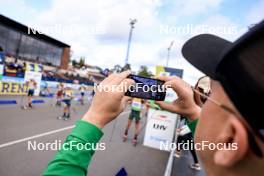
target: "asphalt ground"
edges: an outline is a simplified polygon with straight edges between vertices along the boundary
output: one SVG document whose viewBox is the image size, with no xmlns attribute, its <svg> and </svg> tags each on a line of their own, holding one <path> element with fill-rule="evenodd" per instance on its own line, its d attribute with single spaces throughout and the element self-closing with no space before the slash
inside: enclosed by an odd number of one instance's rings
<svg viewBox="0 0 264 176">
<path fill-rule="evenodd" d="M 75 122 L 83 116 L 89 106 L 88 102 L 83 106 L 77 104 L 73 101 L 73 106 L 76 112 L 72 112 L 72 118 L 68 121 L 57 120 L 56 118 L 62 114 L 62 107 L 53 107 L 54 100 L 50 98 L 44 99 L 45 104 L 36 104 L 33 110 L 24 110 L 20 109 L 22 97 L 12 96 L 1 96 L 0 99 L 17 99 L 18 105 L 0 105 L 0 176 L 36 176 L 41 174 L 49 161 L 53 158 L 56 151 L 50 150 L 40 150 L 36 151 L 28 149 L 28 142 L 47 143 L 58 141 L 63 141 L 70 132 Z M 144 128 L 138 138 L 139 144 L 135 147 L 132 145 L 131 140 L 133 136 L 134 128 L 134 124 L 129 133 L 129 139 L 126 143 L 122 142 L 122 136 L 130 110 L 128 107 L 117 119 L 109 124 L 103 129 L 104 135 L 100 142 L 106 143 L 106 150 L 102 151 L 97 151 L 94 156 L 89 167 L 88 172 L 88 176 L 114 176 L 120 169 L 124 167 L 129 176 L 159 176 L 164 174 L 169 153 L 143 146 Z M 191 162 L 190 154 L 184 152 L 183 158 L 175 160 L 174 164 L 173 175 L 181 176 L 192 175 L 202 175 L 204 173 L 190 170 L 188 166 Z M 142 127 L 146 122 L 146 118 L 142 118 Z"/>
</svg>

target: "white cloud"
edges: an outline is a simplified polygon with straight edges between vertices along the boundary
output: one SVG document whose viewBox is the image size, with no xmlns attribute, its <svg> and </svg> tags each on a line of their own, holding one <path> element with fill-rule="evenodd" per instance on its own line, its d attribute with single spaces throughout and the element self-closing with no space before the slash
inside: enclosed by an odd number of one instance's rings
<svg viewBox="0 0 264 176">
<path fill-rule="evenodd" d="M 247 16 L 246 15 L 246 19 L 248 23 L 249 24 L 255 24 L 259 22 L 264 19 L 264 0 L 259 1 L 257 4 L 254 5 L 254 6 L 249 12 Z"/>
<path fill-rule="evenodd" d="M 247 30 L 243 28 L 242 29 L 240 25 L 232 21 L 227 17 L 220 14 L 215 14 L 217 15 L 211 16 L 202 23 L 201 25 L 207 26 L 207 27 L 204 33 L 208 33 L 216 35 L 231 41 L 233 41 L 243 34 L 243 33 Z"/>
<path fill-rule="evenodd" d="M 202 0 L 204 1 L 198 0 L 187 0 L 183 1 L 177 1 L 179 2 L 181 7 L 182 7 L 180 11 L 181 11 L 182 14 L 187 15 L 193 15 L 201 13 L 205 13 L 208 10 L 213 9 L 218 7 L 222 1 L 223 0 Z"/>
<path fill-rule="evenodd" d="M 0 14 L 4 14 L 8 15 L 17 14 L 19 13 L 20 15 L 17 15 L 15 20 L 20 21 L 26 20 L 28 19 L 32 19 L 32 17 L 38 12 L 33 8 L 32 8 L 23 0 L 0 0 L 0 5 L 1 3 L 0 10 Z M 21 15 L 22 13 L 24 15 Z"/>
<path fill-rule="evenodd" d="M 174 45 L 171 51 L 169 66 L 179 68 L 185 68 L 184 76 L 187 81 L 194 82 L 195 78 L 201 76 L 201 73 L 188 64 L 182 57 L 181 52 L 181 48 L 184 42 L 193 35 L 184 35 L 171 33 L 167 35 L 160 33 L 159 28 L 166 23 L 176 25 L 177 20 L 190 16 L 196 16 L 202 14 L 206 14 L 208 10 L 217 12 L 223 0 L 193 0 L 177 1 L 155 0 L 142 0 L 138 1 L 130 0 L 113 0 L 109 1 L 101 0 L 73 0 L 51 0 L 51 4 L 46 8 L 39 11 L 36 11 L 22 0 L 16 0 L 4 1 L 0 0 L 2 6 L 6 8 L 21 9 L 17 16 L 26 16 L 32 18 L 26 18 L 20 22 L 30 25 L 37 26 L 49 26 L 60 25 L 65 28 L 73 27 L 73 31 L 66 33 L 48 33 L 53 37 L 72 46 L 73 54 L 73 58 L 77 59 L 81 56 L 85 56 L 88 64 L 97 65 L 103 67 L 112 67 L 117 64 L 123 65 L 125 59 L 129 29 L 129 18 L 136 18 L 138 21 L 135 26 L 131 47 L 130 60 L 133 69 L 137 69 L 141 65 L 148 65 L 153 72 L 156 65 L 165 65 L 167 54 L 167 48 L 171 41 L 174 40 Z M 228 18 L 221 14 L 217 14 L 208 18 L 198 24 L 213 26 L 238 26 L 239 30 L 239 26 Z M 241 32 L 236 35 L 220 35 L 226 38 L 232 40 L 238 36 Z M 165 5 L 171 6 L 169 11 L 162 9 Z M 161 15 L 169 16 L 165 22 Z M 5 13 L 8 15 L 8 9 Z M 11 14 L 15 14 L 12 10 Z"/>
<path fill-rule="evenodd" d="M 84 1 L 78 0 L 74 1 L 68 0 L 54 0 L 50 9 L 40 13 L 32 20 L 31 24 L 35 26 L 51 26 L 55 24 L 59 24 L 62 26 L 66 27 L 70 25 L 74 27 L 75 32 L 71 32 L 65 35 L 57 34 L 55 37 L 70 44 L 75 53 L 84 54 L 84 49 L 81 51 L 77 51 L 86 46 L 88 57 L 91 51 L 98 46 L 95 45 L 99 45 L 102 50 L 102 46 L 111 47 L 111 45 L 115 45 L 124 44 L 124 51 L 126 48 L 127 38 L 129 30 L 129 18 L 137 18 L 138 20 L 133 38 L 133 41 L 148 39 L 144 34 L 147 28 L 150 28 L 156 25 L 157 21 L 154 14 L 156 5 L 158 1 L 145 0 L 135 3 L 135 1 L 122 1 L 116 0 L 106 3 L 102 1 Z M 88 31 L 97 27 L 102 27 L 104 34 L 92 35 Z M 79 48 L 76 43 L 83 46 Z M 104 54 L 109 55 L 109 52 Z"/>
</svg>

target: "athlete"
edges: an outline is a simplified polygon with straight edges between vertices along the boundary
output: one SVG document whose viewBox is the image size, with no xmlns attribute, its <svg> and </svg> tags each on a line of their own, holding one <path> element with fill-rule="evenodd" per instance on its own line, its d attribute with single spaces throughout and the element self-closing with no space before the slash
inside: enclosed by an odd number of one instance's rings
<svg viewBox="0 0 264 176">
<path fill-rule="evenodd" d="M 27 94 L 28 98 L 28 106 L 29 108 L 33 108 L 32 105 L 32 98 L 34 95 L 34 91 L 37 87 L 37 84 L 35 80 L 34 79 L 30 79 L 30 80 L 26 82 L 26 84 L 28 87 L 28 96 Z"/>
<path fill-rule="evenodd" d="M 65 104 L 63 111 L 63 115 L 60 117 L 58 117 L 58 119 L 69 120 L 70 118 L 70 113 L 71 101 L 73 98 L 73 93 L 71 88 L 70 87 L 66 87 L 63 92 L 63 97 L 62 102 L 66 103 Z"/>
<path fill-rule="evenodd" d="M 131 104 L 131 112 L 129 116 L 128 122 L 126 127 L 125 132 L 123 136 L 123 141 L 125 142 L 127 140 L 128 136 L 128 131 L 132 123 L 133 119 L 135 119 L 135 132 L 134 137 L 132 141 L 133 145 L 136 146 L 138 141 L 137 140 L 140 130 L 140 123 L 142 107 L 144 103 L 144 100 L 137 98 L 133 98 Z"/>
<path fill-rule="evenodd" d="M 83 85 L 81 85 L 81 87 L 79 89 L 81 97 L 80 100 L 81 105 L 84 105 L 84 99 L 86 87 Z"/>
<path fill-rule="evenodd" d="M 64 84 L 63 83 L 59 83 L 57 87 L 58 89 L 56 93 L 56 106 L 61 106 L 61 104 L 64 88 Z"/>
</svg>

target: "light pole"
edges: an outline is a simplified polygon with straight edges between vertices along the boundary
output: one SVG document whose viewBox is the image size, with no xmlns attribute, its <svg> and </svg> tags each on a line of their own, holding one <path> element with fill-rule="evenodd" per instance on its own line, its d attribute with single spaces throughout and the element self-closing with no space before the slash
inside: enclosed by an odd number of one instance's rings
<svg viewBox="0 0 264 176">
<path fill-rule="evenodd" d="M 129 56 L 129 54 L 131 42 L 133 30 L 135 27 L 134 26 L 137 21 L 136 19 L 130 19 L 130 29 L 128 41 L 127 51 L 126 55 L 125 64 L 126 66 L 128 64 Z"/>
<path fill-rule="evenodd" d="M 168 53 L 167 54 L 166 67 L 168 67 L 168 63 L 170 58 L 170 52 L 173 45 L 174 41 L 172 41 L 167 49 Z"/>
</svg>

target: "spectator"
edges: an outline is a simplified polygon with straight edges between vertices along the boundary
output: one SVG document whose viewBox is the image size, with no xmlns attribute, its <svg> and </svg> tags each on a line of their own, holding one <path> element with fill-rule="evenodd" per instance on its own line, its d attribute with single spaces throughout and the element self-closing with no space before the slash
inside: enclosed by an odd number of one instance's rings
<svg viewBox="0 0 264 176">
<path fill-rule="evenodd" d="M 264 94 L 264 89 L 263 72 L 264 62 L 263 58 L 264 52 L 264 21 L 256 26 L 234 43 L 225 40 L 216 36 L 207 34 L 199 35 L 194 37 L 185 43 L 182 50 L 184 57 L 192 64 L 212 78 L 211 87 L 212 91 L 210 97 L 197 91 L 184 81 L 177 77 L 159 77 L 177 93 L 179 99 L 171 104 L 160 103 L 163 109 L 186 116 L 191 119 L 200 118 L 195 135 L 195 142 L 202 144 L 204 140 L 214 144 L 222 144 L 222 150 L 205 148 L 199 152 L 200 158 L 203 162 L 206 174 L 217 176 L 227 175 L 234 176 L 252 176 L 263 175 L 264 129 L 262 114 Z M 94 144 L 98 142 L 103 134 L 101 130 L 105 125 L 114 119 L 124 110 L 126 99 L 124 96 L 125 92 L 102 92 L 96 92 L 94 99 L 90 108 L 81 121 L 78 121 L 75 128 L 65 142 L 67 145 L 73 141 L 82 145 L 89 143 Z M 94 151 L 92 150 L 69 150 L 67 148 L 59 151 L 54 160 L 50 162 L 46 170 L 43 175 L 86 175 L 88 166 Z M 110 86 L 115 85 L 122 86 L 125 82 L 128 85 L 134 84 L 132 80 L 126 78 L 130 72 L 124 72 L 119 75 L 113 74 L 103 81 L 101 85 L 106 85 Z M 194 92 L 201 95 L 207 100 L 202 108 L 195 103 L 194 96 Z M 224 146 L 229 146 L 225 150 Z"/>
<path fill-rule="evenodd" d="M 5 55 L 3 51 L 3 49 L 0 45 L 0 64 L 4 64 L 5 62 Z"/>
</svg>

